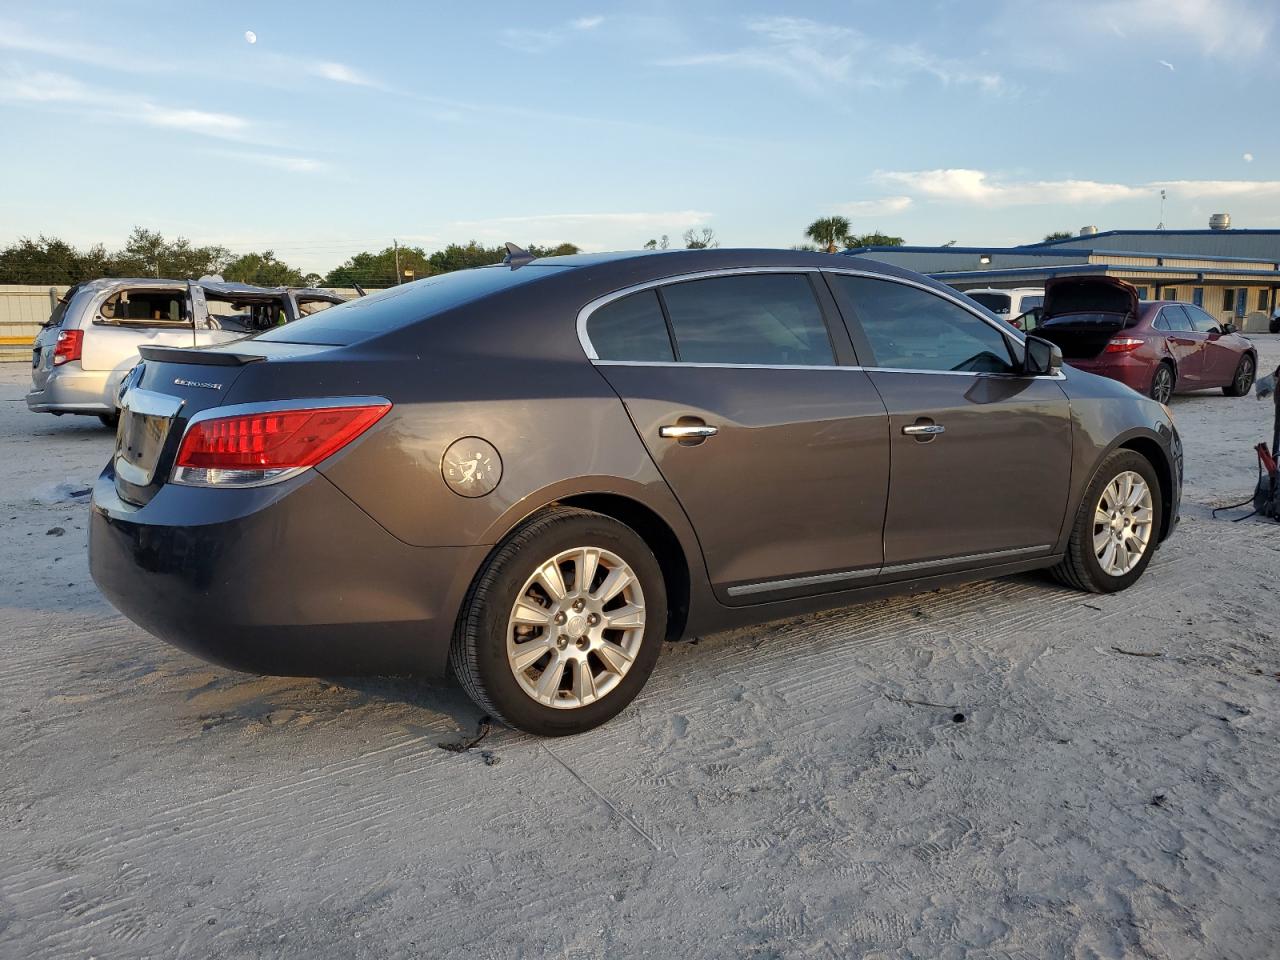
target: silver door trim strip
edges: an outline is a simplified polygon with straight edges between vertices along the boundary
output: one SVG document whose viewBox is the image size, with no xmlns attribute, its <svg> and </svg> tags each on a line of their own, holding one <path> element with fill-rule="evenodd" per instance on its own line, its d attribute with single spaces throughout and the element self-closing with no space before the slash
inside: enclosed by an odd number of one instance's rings
<svg viewBox="0 0 1280 960">
<path fill-rule="evenodd" d="M 863 579 L 880 574 L 880 566 L 832 573 L 737 585 L 726 589 L 729 596 L 741 596 L 844 581 Z"/>
<path fill-rule="evenodd" d="M 955 371 L 897 368 L 854 365 L 795 365 L 724 363 L 672 361 L 639 361 L 593 360 L 595 366 L 637 367 L 650 368 L 660 367 L 683 368 L 786 370 L 863 372 L 872 373 L 891 373 L 1012 379 L 1065 380 L 1065 376 L 1062 372 L 1052 375 L 1029 375 L 1017 373 L 1000 373 L 981 371 Z"/>
<path fill-rule="evenodd" d="M 1043 554 L 1052 550 L 1052 545 L 1038 545 L 1034 546 L 949 557 L 939 559 L 884 566 L 881 570 L 881 574 L 893 574 L 960 564 L 1037 554 Z"/>
<path fill-rule="evenodd" d="M 861 569 L 736 585 L 727 589 L 728 595 L 736 597 L 839 582 L 860 580 L 879 575 L 891 574 L 994 559 L 1046 553 L 1052 549 L 1052 544 L 1019 548 L 880 567 Z"/>
</svg>

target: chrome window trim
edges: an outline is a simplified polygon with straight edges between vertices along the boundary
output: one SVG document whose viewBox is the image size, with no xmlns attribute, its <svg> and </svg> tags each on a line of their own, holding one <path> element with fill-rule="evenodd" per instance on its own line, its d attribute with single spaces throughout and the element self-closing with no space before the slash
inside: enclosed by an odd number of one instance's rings
<svg viewBox="0 0 1280 960">
<path fill-rule="evenodd" d="M 587 333 L 587 323 L 592 313 L 611 302 L 645 290 L 698 280 L 733 276 L 782 273 L 809 274 L 821 272 L 820 268 L 811 266 L 760 266 L 756 267 L 735 267 L 675 275 L 647 281 L 617 290 L 592 300 L 580 309 L 576 323 L 578 339 L 588 359 L 595 363 L 646 363 L 642 361 L 601 361 Z M 757 364 L 740 364 L 732 366 L 754 367 L 769 366 Z M 682 366 L 693 366 L 694 364 L 676 363 Z M 808 370 L 813 367 L 801 367 Z"/>
<path fill-rule="evenodd" d="M 832 365 L 780 365 L 663 361 L 627 361 L 593 360 L 593 366 L 639 367 L 653 368 L 658 367 L 687 368 L 827 371 L 955 376 L 993 378 L 1050 380 L 1066 380 L 1065 375 L 1061 371 L 1051 376 L 1014 373 L 1000 373 L 984 371 L 954 371 L 896 368 L 855 365 L 836 366 Z"/>
</svg>

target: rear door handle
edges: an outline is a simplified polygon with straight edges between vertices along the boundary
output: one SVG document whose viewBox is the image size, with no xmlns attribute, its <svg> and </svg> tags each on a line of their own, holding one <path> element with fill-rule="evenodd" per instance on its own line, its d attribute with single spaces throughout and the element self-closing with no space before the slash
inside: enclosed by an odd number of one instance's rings
<svg viewBox="0 0 1280 960">
<path fill-rule="evenodd" d="M 931 423 L 926 424 L 915 424 L 902 427 L 902 434 L 910 436 L 932 436 L 939 435 L 945 432 L 945 427 L 939 424 Z"/>
<path fill-rule="evenodd" d="M 717 427 L 705 424 L 677 424 L 660 426 L 659 435 L 664 438 L 680 440 L 701 440 L 715 435 L 719 432 Z"/>
</svg>

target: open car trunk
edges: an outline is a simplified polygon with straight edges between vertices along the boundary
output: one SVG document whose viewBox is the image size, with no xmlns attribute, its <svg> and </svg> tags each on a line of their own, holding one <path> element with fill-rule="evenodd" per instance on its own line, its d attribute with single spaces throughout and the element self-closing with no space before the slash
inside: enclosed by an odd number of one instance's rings
<svg viewBox="0 0 1280 960">
<path fill-rule="evenodd" d="M 1035 331 L 1036 335 L 1059 346 L 1066 360 L 1093 358 L 1099 354 L 1114 335 L 1137 322 L 1139 305 L 1136 288 L 1122 280 L 1105 277 L 1067 277 L 1048 281 L 1040 323 Z"/>
</svg>

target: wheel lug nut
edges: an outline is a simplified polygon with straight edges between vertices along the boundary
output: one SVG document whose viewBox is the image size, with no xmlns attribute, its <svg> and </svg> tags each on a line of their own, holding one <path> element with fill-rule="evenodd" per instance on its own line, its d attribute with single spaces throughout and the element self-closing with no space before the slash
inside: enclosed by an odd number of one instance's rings
<svg viewBox="0 0 1280 960">
<path fill-rule="evenodd" d="M 578 638 L 576 646 L 581 650 L 587 650 L 589 645 L 589 640 L 585 636 Z"/>
<path fill-rule="evenodd" d="M 568 638 L 566 634 L 561 634 L 556 641 L 558 649 L 564 650 L 568 644 Z"/>
<path fill-rule="evenodd" d="M 600 619 L 600 615 L 593 613 L 588 615 L 587 620 L 588 625 L 593 626 L 599 625 Z"/>
<path fill-rule="evenodd" d="M 562 611 L 560 611 L 555 614 L 554 618 L 554 622 L 558 625 L 562 625 L 566 622 L 567 618 L 566 614 Z"/>
<path fill-rule="evenodd" d="M 575 612 L 581 612 L 585 606 L 585 602 L 580 598 L 575 599 L 572 605 Z"/>
</svg>

